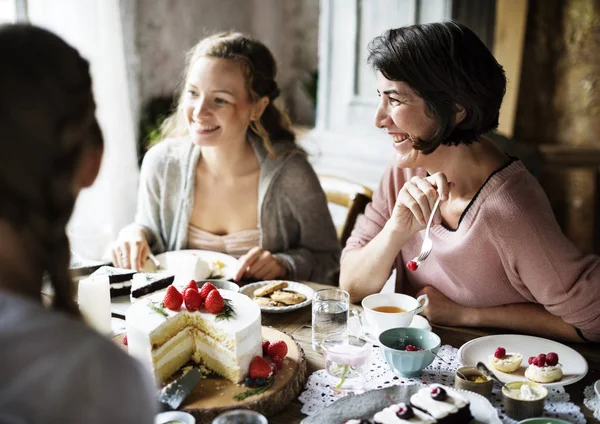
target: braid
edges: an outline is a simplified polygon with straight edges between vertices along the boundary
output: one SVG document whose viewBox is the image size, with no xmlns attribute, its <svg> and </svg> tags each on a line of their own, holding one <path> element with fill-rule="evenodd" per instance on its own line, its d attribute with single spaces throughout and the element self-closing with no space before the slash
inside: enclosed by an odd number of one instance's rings
<svg viewBox="0 0 600 424">
<path fill-rule="evenodd" d="M 0 126 L 4 129 L 0 134 L 0 143 L 3 153 L 0 157 L 0 218 L 10 223 L 21 236 L 30 260 L 29 267 L 45 273 L 55 291 L 53 307 L 75 316 L 80 316 L 74 297 L 73 283 L 69 272 L 70 250 L 65 228 L 73 210 L 77 194 L 72 177 L 85 151 L 94 147 L 101 148 L 103 144 L 102 136 L 94 115 L 95 110 L 88 64 L 76 51 L 54 34 L 37 27 L 20 24 L 0 26 L 0 55 L 6 60 L 0 70 Z"/>
</svg>

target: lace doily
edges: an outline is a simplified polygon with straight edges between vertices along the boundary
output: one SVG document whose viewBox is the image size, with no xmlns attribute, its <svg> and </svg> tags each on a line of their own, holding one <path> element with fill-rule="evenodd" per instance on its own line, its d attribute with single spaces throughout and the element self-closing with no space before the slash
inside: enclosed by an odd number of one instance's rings
<svg viewBox="0 0 600 424">
<path fill-rule="evenodd" d="M 437 383 L 453 387 L 455 370 L 461 366 L 457 357 L 458 349 L 443 344 L 437 354 L 446 362 L 436 358 L 432 364 L 423 370 L 422 375 L 418 378 L 402 378 L 392 372 L 382 355 L 378 347 L 372 347 L 369 367 L 365 380 L 365 391 L 397 385 L 419 385 Z M 301 412 L 307 415 L 313 415 L 340 398 L 333 395 L 328 374 L 325 370 L 318 370 L 310 376 L 307 382 L 306 389 L 298 398 L 303 404 Z M 585 419 L 579 407 L 569 401 L 570 397 L 563 387 L 548 388 L 548 395 L 545 405 L 544 416 L 559 418 L 575 424 L 585 424 Z M 499 386 L 495 384 L 489 400 L 499 413 L 499 417 L 503 423 L 512 424 L 518 423 L 504 414 L 502 396 Z"/>
<path fill-rule="evenodd" d="M 590 385 L 592 386 L 587 386 L 584 390 L 584 405 L 589 409 L 594 412 L 594 417 L 600 421 L 600 400 L 599 396 L 595 392 L 594 386 Z"/>
</svg>

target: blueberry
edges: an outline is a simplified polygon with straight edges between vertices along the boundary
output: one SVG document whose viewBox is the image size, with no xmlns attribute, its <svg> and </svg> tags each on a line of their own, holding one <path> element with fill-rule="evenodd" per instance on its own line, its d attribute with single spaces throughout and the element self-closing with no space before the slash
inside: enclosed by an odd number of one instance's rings
<svg viewBox="0 0 600 424">
<path fill-rule="evenodd" d="M 263 386 L 267 383 L 265 378 L 259 377 L 256 380 L 257 387 L 258 386 Z"/>
<path fill-rule="evenodd" d="M 244 381 L 245 386 L 250 387 L 254 386 L 255 382 L 251 377 L 246 377 L 245 382 Z"/>
</svg>

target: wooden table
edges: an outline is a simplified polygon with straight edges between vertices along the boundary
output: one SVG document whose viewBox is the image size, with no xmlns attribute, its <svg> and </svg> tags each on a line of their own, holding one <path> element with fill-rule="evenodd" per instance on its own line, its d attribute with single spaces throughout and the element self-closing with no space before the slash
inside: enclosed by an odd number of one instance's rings
<svg viewBox="0 0 600 424">
<path fill-rule="evenodd" d="M 298 310 L 282 314 L 262 313 L 262 325 L 271 326 L 292 336 L 304 349 L 307 358 L 308 376 L 316 371 L 324 368 L 323 356 L 313 351 L 311 341 L 311 307 L 306 307 Z M 576 383 L 566 386 L 565 389 L 569 394 L 573 403 L 580 407 L 588 423 L 600 423 L 593 417 L 593 413 L 583 405 L 583 392 L 585 387 L 591 385 L 600 378 L 600 350 L 597 345 L 589 344 L 575 344 L 563 343 L 576 350 L 584 356 L 588 362 L 589 370 L 585 378 Z M 495 334 L 507 334 L 504 330 L 500 331 L 489 329 L 480 329 L 456 327 L 433 326 L 433 331 L 442 339 L 442 345 L 447 344 L 458 348 L 468 341 L 483 336 Z M 306 416 L 301 413 L 302 403 L 296 400 L 281 412 L 268 418 L 270 424 L 285 424 L 298 423 Z M 320 284 L 306 283 L 315 290 L 331 287 Z M 361 308 L 352 304 L 352 308 Z"/>
</svg>

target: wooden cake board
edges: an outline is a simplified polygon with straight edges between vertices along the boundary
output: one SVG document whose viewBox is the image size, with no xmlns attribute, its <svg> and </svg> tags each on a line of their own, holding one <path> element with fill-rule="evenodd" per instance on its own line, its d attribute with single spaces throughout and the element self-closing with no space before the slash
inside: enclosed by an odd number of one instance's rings
<svg viewBox="0 0 600 424">
<path fill-rule="evenodd" d="M 307 376 L 307 366 L 304 351 L 292 337 L 274 328 L 262 326 L 262 338 L 271 341 L 284 340 L 288 347 L 288 353 L 283 362 L 283 367 L 276 372 L 274 384 L 262 394 L 250 396 L 241 401 L 236 401 L 235 396 L 250 389 L 242 384 L 236 384 L 218 376 L 210 376 L 201 380 L 179 408 L 193 414 L 198 423 L 211 423 L 216 416 L 225 411 L 235 409 L 249 409 L 254 410 L 268 417 L 282 410 L 285 406 L 298 397 L 304 386 Z M 127 347 L 122 342 L 124 333 L 113 338 L 126 351 Z"/>
</svg>

